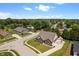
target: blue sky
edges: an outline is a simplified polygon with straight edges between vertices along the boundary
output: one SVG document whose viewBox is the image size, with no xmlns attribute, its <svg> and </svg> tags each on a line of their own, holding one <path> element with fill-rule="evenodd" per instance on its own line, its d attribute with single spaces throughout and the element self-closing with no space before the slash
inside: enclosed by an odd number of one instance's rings
<svg viewBox="0 0 79 59">
<path fill-rule="evenodd" d="M 0 18 L 9 18 L 7 17 L 14 18 L 62 18 L 60 19 L 65 18 L 65 19 L 68 18 L 66 19 L 70 18 L 69 19 L 73 18 L 74 19 L 78 19 L 79 17 L 79 3 L 59 3 L 61 4 L 57 3 L 0 3 Z"/>
</svg>

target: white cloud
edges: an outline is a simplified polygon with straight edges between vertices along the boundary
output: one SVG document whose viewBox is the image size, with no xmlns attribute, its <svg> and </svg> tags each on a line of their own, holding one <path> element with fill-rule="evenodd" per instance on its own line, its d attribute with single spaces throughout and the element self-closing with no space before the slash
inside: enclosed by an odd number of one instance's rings
<svg viewBox="0 0 79 59">
<path fill-rule="evenodd" d="M 50 8 L 54 8 L 56 7 L 52 7 Z"/>
<path fill-rule="evenodd" d="M 0 12 L 0 17 L 1 19 L 10 18 L 16 18 L 14 19 L 18 18 L 18 19 L 22 18 L 26 18 L 37 19 L 44 19 L 48 18 L 46 19 L 52 18 L 50 19 L 55 18 L 53 19 L 61 18 L 59 19 L 65 18 L 65 16 L 61 14 L 54 15 L 50 14 L 52 15 L 37 15 L 29 16 L 25 17 L 24 15 L 18 15 L 7 12 Z"/>
<path fill-rule="evenodd" d="M 60 19 L 65 17 L 61 14 L 57 15 L 53 15 L 49 17 L 54 18 L 60 18 Z"/>
<path fill-rule="evenodd" d="M 30 11 L 33 9 L 29 7 L 25 7 L 24 9 Z"/>
<path fill-rule="evenodd" d="M 41 5 L 37 6 L 39 7 L 35 7 L 39 10 L 43 11 L 47 11 L 51 8 L 49 6 Z"/>
<path fill-rule="evenodd" d="M 61 19 L 65 18 L 65 16 L 61 14 L 57 14 L 55 15 L 35 15 L 27 17 L 25 18 L 37 19 Z"/>
<path fill-rule="evenodd" d="M 0 19 L 12 18 L 23 18 L 23 16 L 21 15 L 22 16 L 14 14 L 7 12 L 0 12 Z"/>
<path fill-rule="evenodd" d="M 50 18 L 50 16 L 45 16 L 41 15 L 37 15 L 32 17 L 34 19 L 43 19 Z"/>
<path fill-rule="evenodd" d="M 45 19 L 48 18 L 46 19 L 50 18 L 50 16 L 44 15 L 34 15 L 32 16 L 28 16 L 24 18 L 31 19 Z"/>
<path fill-rule="evenodd" d="M 34 7 L 41 11 L 47 11 L 51 8 L 55 8 L 56 7 L 52 7 L 45 5 L 41 5 Z"/>
<path fill-rule="evenodd" d="M 55 4 L 61 5 L 65 4 L 63 3 L 57 3 Z"/>
<path fill-rule="evenodd" d="M 8 18 L 12 16 L 12 15 L 13 14 L 9 13 L 0 12 L 0 18 Z"/>
</svg>

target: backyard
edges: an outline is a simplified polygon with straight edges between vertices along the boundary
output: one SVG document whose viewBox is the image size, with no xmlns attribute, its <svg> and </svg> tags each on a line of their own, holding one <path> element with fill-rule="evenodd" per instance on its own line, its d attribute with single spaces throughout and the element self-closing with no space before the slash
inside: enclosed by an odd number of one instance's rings
<svg viewBox="0 0 79 59">
<path fill-rule="evenodd" d="M 37 39 L 32 39 L 27 42 L 27 43 L 32 46 L 36 48 L 38 50 L 43 53 L 44 52 L 45 52 L 50 49 L 51 49 L 51 47 L 44 45 L 36 40 Z"/>
</svg>

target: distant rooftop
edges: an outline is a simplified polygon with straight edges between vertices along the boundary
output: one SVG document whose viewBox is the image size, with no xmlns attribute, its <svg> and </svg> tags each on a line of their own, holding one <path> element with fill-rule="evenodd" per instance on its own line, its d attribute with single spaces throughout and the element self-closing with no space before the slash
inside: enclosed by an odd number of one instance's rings
<svg viewBox="0 0 79 59">
<path fill-rule="evenodd" d="M 78 52 L 79 54 L 79 42 L 74 42 L 73 50 L 74 52 Z"/>
<path fill-rule="evenodd" d="M 0 30 L 0 35 L 3 36 L 7 36 L 9 33 L 8 32 L 1 29 Z"/>
<path fill-rule="evenodd" d="M 27 31 L 28 33 L 29 30 L 25 28 L 21 27 L 18 27 L 14 29 L 15 31 L 20 32 L 26 32 Z"/>
</svg>

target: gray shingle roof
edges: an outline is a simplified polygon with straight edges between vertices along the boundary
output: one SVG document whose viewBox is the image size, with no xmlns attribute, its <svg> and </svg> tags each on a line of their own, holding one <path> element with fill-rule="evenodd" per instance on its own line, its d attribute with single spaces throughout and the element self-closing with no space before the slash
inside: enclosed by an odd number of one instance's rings
<svg viewBox="0 0 79 59">
<path fill-rule="evenodd" d="M 79 54 L 79 42 L 74 42 L 73 49 L 74 52 L 78 52 Z"/>
<path fill-rule="evenodd" d="M 29 30 L 25 28 L 21 27 L 18 27 L 14 29 L 15 31 L 20 32 L 28 32 Z"/>
<path fill-rule="evenodd" d="M 53 42 L 55 37 L 56 33 L 45 31 L 41 31 L 39 34 L 39 35 L 42 39 L 43 40 L 47 40 L 48 39 L 52 42 Z"/>
</svg>

